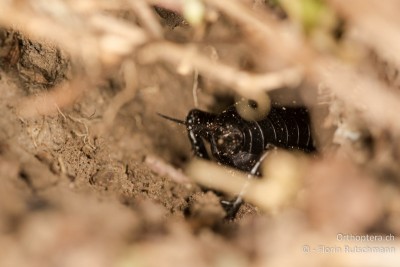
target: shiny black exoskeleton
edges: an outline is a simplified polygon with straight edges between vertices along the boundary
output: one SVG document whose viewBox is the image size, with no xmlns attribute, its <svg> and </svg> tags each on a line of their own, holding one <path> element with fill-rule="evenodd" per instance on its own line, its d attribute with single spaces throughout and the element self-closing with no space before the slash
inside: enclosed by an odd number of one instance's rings
<svg viewBox="0 0 400 267">
<path fill-rule="evenodd" d="M 250 175 L 260 175 L 258 169 L 261 159 L 267 150 L 273 147 L 278 147 L 288 149 L 297 149 L 306 152 L 311 152 L 315 150 L 310 125 L 310 120 L 308 110 L 303 107 L 272 107 L 266 118 L 256 121 L 251 121 L 243 119 L 238 113 L 234 104 L 219 115 L 206 112 L 196 109 L 190 111 L 185 121 L 180 120 L 159 114 L 160 116 L 186 126 L 193 150 L 196 156 L 206 159 L 213 159 L 222 164 L 236 168 L 243 171 L 249 172 Z M 222 200 L 221 203 L 227 213 L 227 218 L 233 218 L 238 210 L 242 202 L 241 198 L 239 195 L 234 201 Z M 205 142 L 209 143 L 209 149 L 207 149 Z"/>
<path fill-rule="evenodd" d="M 307 109 L 302 107 L 272 107 L 268 115 L 263 119 L 259 121 L 248 121 L 242 118 L 237 112 L 235 106 L 231 106 L 221 114 L 217 115 L 194 109 L 189 112 L 185 123 L 192 146 L 194 151 L 197 156 L 205 159 L 213 158 L 220 163 L 245 171 L 250 171 L 264 153 L 268 146 L 274 146 L 289 149 L 297 149 L 307 152 L 311 152 L 315 150 L 310 127 L 310 119 Z M 207 151 L 204 141 L 206 141 L 210 144 L 211 156 Z"/>
</svg>

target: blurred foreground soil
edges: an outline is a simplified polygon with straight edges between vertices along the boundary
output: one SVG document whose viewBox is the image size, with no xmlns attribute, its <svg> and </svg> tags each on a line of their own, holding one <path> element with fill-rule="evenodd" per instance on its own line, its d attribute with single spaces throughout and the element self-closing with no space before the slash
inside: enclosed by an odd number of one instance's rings
<svg viewBox="0 0 400 267">
<path fill-rule="evenodd" d="M 199 108 L 219 111 L 233 101 L 234 95 L 224 84 L 186 70 L 184 58 L 178 68 L 164 62 L 144 64 L 134 56 L 135 65 L 110 63 L 109 68 L 88 70 L 82 67 L 97 63 L 83 58 L 77 59 L 50 41 L 31 38 L 16 29 L 0 27 L 0 266 L 97 266 L 219 266 L 398 266 L 400 249 L 397 237 L 400 233 L 399 157 L 400 149 L 396 127 L 371 128 L 361 110 L 356 110 L 329 94 L 323 94 L 324 100 L 316 100 L 319 89 L 312 77 L 293 89 L 273 91 L 270 98 L 281 103 L 305 103 L 310 109 L 319 152 L 315 155 L 282 156 L 283 164 L 277 162 L 271 175 L 285 174 L 300 163 L 293 175 L 301 180 L 293 197 L 283 204 L 267 210 L 248 203 L 243 204 L 234 220 L 227 220 L 218 194 L 199 185 L 185 175 L 183 170 L 193 157 L 185 127 L 163 119 L 157 113 L 184 120 L 189 110 L 199 102 Z M 194 42 L 203 54 L 215 61 L 220 60 L 232 67 L 255 72 L 277 68 L 281 63 L 260 62 L 256 41 L 244 42 L 245 34 L 251 31 L 222 16 L 196 31 L 176 13 L 158 7 L 154 10 L 166 40 L 176 43 Z M 390 74 L 396 69 L 371 51 L 364 66 L 392 87 L 397 87 Z M 393 240 L 361 243 L 354 238 L 346 241 L 338 240 L 338 233 L 351 236 L 394 236 Z M 395 250 L 384 253 L 345 253 L 345 246 L 387 248 Z M 50 96 L 69 82 L 73 85 L 61 95 L 54 94 L 57 101 L 66 105 L 47 107 L 46 95 Z M 111 10 L 119 18 L 136 22 L 129 12 Z M 282 10 L 273 5 L 272 10 L 279 20 L 286 17 Z M 126 89 L 131 81 L 129 77 L 133 77 L 135 88 L 132 96 Z M 192 89 L 197 81 L 199 99 L 194 99 Z M 327 252 L 323 249 L 339 248 L 340 252 Z M 41 108 L 56 111 L 41 114 Z M 75 97 L 74 87 L 83 91 Z M 39 105 L 29 105 L 36 100 Z"/>
</svg>

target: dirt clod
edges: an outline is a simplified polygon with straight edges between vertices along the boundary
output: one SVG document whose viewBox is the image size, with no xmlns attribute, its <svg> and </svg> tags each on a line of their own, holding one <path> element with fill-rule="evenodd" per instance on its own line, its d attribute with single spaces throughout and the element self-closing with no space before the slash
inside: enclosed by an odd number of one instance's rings
<svg viewBox="0 0 400 267">
<path fill-rule="evenodd" d="M 218 223 L 221 223 L 226 214 L 221 204 L 220 203 L 220 199 L 212 192 L 211 191 L 204 193 L 200 192 L 191 196 L 188 202 L 188 207 L 186 211 L 188 217 L 192 220 L 195 225 L 194 228 L 203 227 L 210 227 L 214 226 Z"/>
</svg>

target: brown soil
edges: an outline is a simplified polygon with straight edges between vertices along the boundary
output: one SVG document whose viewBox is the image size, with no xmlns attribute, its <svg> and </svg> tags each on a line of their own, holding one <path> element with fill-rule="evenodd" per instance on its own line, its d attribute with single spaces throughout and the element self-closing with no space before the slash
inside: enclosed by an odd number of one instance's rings
<svg viewBox="0 0 400 267">
<path fill-rule="evenodd" d="M 234 251 L 243 254 L 237 247 L 232 251 L 232 245 L 224 237 L 233 227 L 224 223 L 225 212 L 219 202 L 219 198 L 211 191 L 204 193 L 196 183 L 176 181 L 167 175 L 160 175 L 154 171 L 156 164 L 180 169 L 192 156 L 185 128 L 162 119 L 156 113 L 170 114 L 184 120 L 188 111 L 194 106 L 191 92 L 192 76 L 181 77 L 165 66 L 139 67 L 140 81 L 135 99 L 123 106 L 106 135 L 97 136 L 95 125 L 101 123 L 100 115 L 120 89 L 118 78 L 106 79 L 98 88 L 93 88 L 71 107 L 56 114 L 27 119 L 19 117 L 13 106 L 20 98 L 52 89 L 68 72 L 69 65 L 59 50 L 53 47 L 31 42 L 18 33 L 8 32 L 18 43 L 18 60 L 5 58 L 1 78 L 1 147 L 0 170 L 2 181 L 0 197 L 1 213 L 1 231 L 6 235 L 0 242 L 2 248 L 0 266 L 7 266 L 9 262 L 16 266 L 51 266 L 55 264 L 80 265 L 85 262 L 85 266 L 105 266 L 126 261 L 146 261 L 143 266 L 174 266 L 195 260 L 199 266 L 207 266 L 213 262 L 218 262 L 226 250 L 236 258 Z M 154 258 L 148 248 L 153 246 L 160 253 Z M 172 260 L 168 257 L 174 250 L 181 255 Z M 146 165 L 147 157 L 153 157 L 155 161 Z M 242 210 L 253 210 L 244 205 Z M 169 262 L 165 265 L 165 256 Z"/>
<path fill-rule="evenodd" d="M 334 246 L 337 232 L 360 234 L 371 233 L 400 234 L 398 181 L 400 173 L 393 157 L 380 151 L 397 152 L 386 149 L 392 144 L 384 139 L 375 139 L 379 134 L 367 132 L 359 143 L 342 146 L 352 153 L 355 163 L 349 163 L 345 156 L 333 156 L 332 132 L 322 133 L 319 125 L 315 125 L 320 154 L 309 157 L 304 185 L 297 194 L 295 203 L 278 210 L 264 211 L 249 203 L 242 205 L 235 218 L 227 220 L 218 195 L 212 190 L 206 190 L 187 178 L 182 171 L 193 157 L 185 128 L 156 116 L 160 113 L 184 120 L 189 110 L 194 108 L 192 73 L 181 75 L 169 64 L 138 64 L 135 96 L 121 107 L 110 125 L 103 115 L 123 90 L 126 83 L 117 67 L 108 71 L 109 76 L 90 85 L 79 99 L 51 114 L 31 117 L 21 116 L 17 108 L 22 99 L 54 91 L 56 87 L 79 72 L 79 64 L 57 47 L 47 42 L 32 41 L 17 31 L 0 29 L 0 215 L 0 266 L 264 266 L 321 266 L 330 260 L 304 258 L 303 247 L 307 242 Z M 223 19 L 205 29 L 205 43 L 199 45 L 205 54 L 210 55 L 216 49 L 221 60 L 230 65 L 253 71 L 263 67 L 256 63 L 257 55 L 249 52 L 251 47 L 235 40 L 241 38 L 235 24 Z M 199 108 L 219 110 L 232 100 L 232 94 L 226 94 L 226 88 L 200 76 Z M 180 43 L 197 34 L 176 13 L 171 17 L 161 11 L 166 38 Z M 303 99 L 307 102 L 312 96 L 292 91 L 289 96 L 285 93 L 272 97 L 282 102 Z M 328 116 L 327 108 L 319 109 L 315 104 L 312 108 L 315 121 L 325 121 Z M 375 151 L 371 151 L 371 137 L 376 144 Z M 352 119 L 349 111 L 345 110 L 345 117 Z M 313 86 L 304 83 L 301 87 Z"/>
</svg>

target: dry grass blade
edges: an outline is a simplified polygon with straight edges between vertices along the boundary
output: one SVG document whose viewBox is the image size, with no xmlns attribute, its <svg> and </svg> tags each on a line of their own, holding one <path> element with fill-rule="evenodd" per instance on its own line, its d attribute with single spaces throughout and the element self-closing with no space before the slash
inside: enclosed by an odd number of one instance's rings
<svg viewBox="0 0 400 267">
<path fill-rule="evenodd" d="M 381 1 L 377 0 L 357 0 L 353 1 L 339 0 L 329 0 L 333 7 L 337 9 L 340 13 L 344 15 L 351 25 L 352 36 L 356 39 L 364 43 L 379 52 L 380 55 L 387 60 L 396 63 L 397 67 L 400 67 L 400 54 L 391 52 L 399 48 L 400 46 L 400 35 L 398 29 L 400 21 L 397 10 L 400 8 L 400 3 L 396 0 Z"/>
<path fill-rule="evenodd" d="M 257 98 L 260 94 L 260 92 L 272 90 L 283 87 L 295 87 L 301 82 L 303 75 L 301 67 L 294 67 L 275 72 L 258 74 L 242 71 L 223 63 L 214 61 L 199 53 L 195 47 L 178 45 L 171 43 L 161 42 L 148 45 L 141 50 L 139 55 L 142 62 L 149 63 L 159 61 L 165 61 L 181 67 L 184 65 L 184 69 L 194 70 L 195 69 L 201 74 L 230 87 L 242 96 L 249 98 Z"/>
<path fill-rule="evenodd" d="M 147 41 L 148 35 L 144 30 L 135 25 L 108 15 L 102 14 L 87 10 L 81 7 L 77 9 L 67 2 L 54 2 L 55 7 L 46 5 L 42 2 L 30 1 L 27 4 L 20 6 L 12 2 L 4 1 L 0 10 L 0 24 L 4 27 L 14 27 L 32 38 L 45 40 L 54 42 L 73 56 L 84 59 L 92 73 L 99 73 L 98 63 L 112 63 L 119 62 L 122 55 L 127 55 L 133 51 L 135 47 L 142 44 Z"/>
<path fill-rule="evenodd" d="M 397 121 L 400 113 L 400 99 L 398 95 L 393 92 L 382 83 L 372 78 L 363 76 L 347 66 L 336 61 L 327 60 L 325 61 L 320 61 L 319 67 L 315 69 L 317 78 L 323 81 L 325 85 L 332 89 L 332 91 L 348 105 L 362 111 L 364 119 L 380 129 L 390 129 L 394 132 L 400 133 L 400 124 L 392 122 Z"/>
<path fill-rule="evenodd" d="M 145 157 L 145 162 L 149 167 L 151 170 L 158 174 L 162 176 L 166 175 L 174 181 L 178 183 L 186 184 L 190 184 L 191 180 L 180 171 L 175 168 L 167 163 L 163 160 L 162 159 L 155 156 L 150 155 Z"/>
<path fill-rule="evenodd" d="M 0 144 L 0 178 L 5 178 L 6 189 L 0 188 L 0 235 L 0 266 L 82 266 L 148 266 L 308 266 L 399 266 L 400 202 L 400 122 L 400 67 L 399 0 L 307 0 L 285 1 L 239 0 L 0 0 Z M 269 150 L 268 139 L 277 139 L 285 145 L 291 138 L 289 130 L 297 134 L 297 145 L 308 125 L 315 128 L 313 139 L 318 141 L 316 153 L 308 156 L 294 151 Z M 187 122 L 180 120 L 194 106 L 219 114 L 242 96 L 247 98 L 236 104 L 240 119 L 221 116 L 212 123 L 188 116 Z M 221 166 L 225 155 L 235 155 L 230 164 L 252 163 L 254 147 L 267 150 L 249 174 Z M 211 160 L 190 160 L 190 140 L 195 148 L 200 147 L 193 141 L 197 125 L 209 135 L 202 137 Z M 338 241 L 339 232 L 396 236 L 396 240 L 370 242 Z M 227 195 L 246 200 L 231 223 L 224 221 L 221 203 Z M 296 114 L 268 113 L 269 107 L 281 105 L 282 110 L 304 103 L 312 119 L 301 127 Z M 240 128 L 241 148 L 229 135 L 234 126 Z M 226 146 L 229 151 L 222 157 L 216 154 L 216 146 Z M 157 112 L 172 115 L 168 122 L 156 116 Z M 187 176 L 175 167 L 188 163 Z M 321 245 L 333 248 L 334 252 L 319 251 Z M 248 127 L 259 127 L 262 133 L 255 135 Z M 253 175 L 260 165 L 263 178 Z M 268 133 L 267 123 L 278 124 Z M 327 124 L 332 127 L 325 134 L 322 129 Z M 241 123 L 241 119 L 260 122 Z M 102 204 L 110 203 L 110 208 L 101 208 Z M 323 103 L 317 103 L 322 93 Z"/>
<path fill-rule="evenodd" d="M 148 6 L 144 0 L 129 0 L 130 5 L 131 5 L 140 19 L 141 22 L 147 30 L 152 36 L 153 37 L 158 39 L 163 37 L 163 34 L 162 29 L 156 18 L 153 10 Z"/>
<path fill-rule="evenodd" d="M 123 64 L 122 68 L 123 76 L 125 84 L 125 88 L 114 97 L 104 113 L 102 122 L 97 126 L 96 133 L 100 136 L 104 134 L 109 131 L 112 126 L 117 115 L 122 106 L 129 102 L 135 97 L 137 89 L 137 71 L 134 62 L 128 60 Z"/>
<path fill-rule="evenodd" d="M 28 97 L 20 100 L 16 104 L 16 110 L 18 115 L 22 118 L 30 118 L 45 115 L 53 115 L 55 114 L 60 110 L 58 109 L 70 106 L 77 100 L 78 100 L 89 86 L 88 84 L 82 81 L 82 79 L 76 79 L 70 82 L 65 82 L 59 85 L 51 91 L 42 93 L 40 95 Z"/>
<path fill-rule="evenodd" d="M 217 165 L 213 163 L 201 160 L 195 160 L 191 162 L 186 171 L 190 177 L 200 184 L 234 196 L 240 193 L 244 200 L 254 204 L 267 212 L 275 212 L 283 207 L 288 205 L 296 195 L 299 188 L 302 172 L 295 171 L 297 163 L 290 157 L 281 154 L 278 159 L 285 161 L 280 163 L 285 169 L 279 168 L 278 172 L 270 169 L 267 173 L 271 174 L 261 180 L 257 179 L 249 179 L 249 174 L 244 173 L 231 169 Z M 273 160 L 272 165 L 277 162 L 272 157 L 267 160 Z"/>
</svg>

